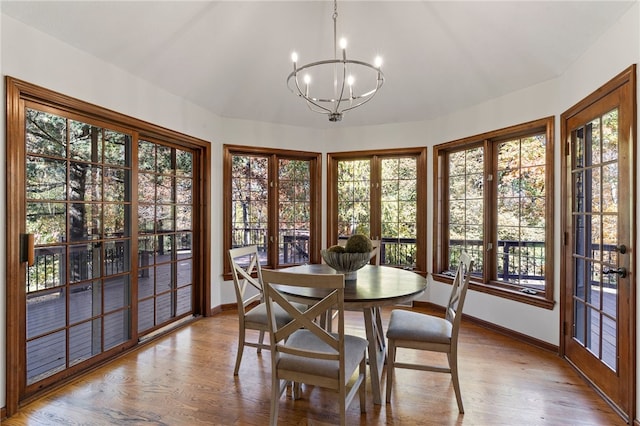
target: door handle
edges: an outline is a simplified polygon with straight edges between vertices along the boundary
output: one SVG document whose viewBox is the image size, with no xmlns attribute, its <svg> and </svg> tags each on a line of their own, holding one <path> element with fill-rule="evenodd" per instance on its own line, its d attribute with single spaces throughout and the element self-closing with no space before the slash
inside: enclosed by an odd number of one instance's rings
<svg viewBox="0 0 640 426">
<path fill-rule="evenodd" d="M 620 253 L 621 254 L 625 254 L 627 251 L 627 249 L 625 245 L 624 244 L 614 247 L 614 251 L 616 251 Z"/>
<path fill-rule="evenodd" d="M 621 278 L 625 278 L 627 276 L 627 272 L 626 268 L 622 267 L 612 269 L 612 268 L 605 267 L 602 272 L 604 274 L 618 274 Z"/>
</svg>

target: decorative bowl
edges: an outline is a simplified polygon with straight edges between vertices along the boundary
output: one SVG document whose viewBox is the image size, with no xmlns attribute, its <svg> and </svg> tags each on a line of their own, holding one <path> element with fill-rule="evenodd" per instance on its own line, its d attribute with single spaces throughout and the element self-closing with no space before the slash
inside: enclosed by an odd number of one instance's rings
<svg viewBox="0 0 640 426">
<path fill-rule="evenodd" d="M 325 249 L 321 249 L 321 255 L 325 262 L 337 272 L 345 275 L 345 280 L 349 281 L 357 279 L 357 271 L 366 265 L 371 259 L 371 253 L 345 253 L 331 252 Z"/>
</svg>

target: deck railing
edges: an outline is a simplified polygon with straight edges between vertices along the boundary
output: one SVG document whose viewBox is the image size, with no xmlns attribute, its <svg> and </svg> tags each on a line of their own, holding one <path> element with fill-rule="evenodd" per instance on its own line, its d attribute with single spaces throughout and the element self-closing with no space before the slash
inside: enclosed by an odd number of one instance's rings
<svg viewBox="0 0 640 426">
<path fill-rule="evenodd" d="M 545 243 L 540 241 L 528 241 L 500 240 L 498 244 L 498 277 L 507 281 L 517 280 L 533 283 L 544 280 L 545 256 Z M 65 248 L 61 247 L 37 248 L 34 265 L 27 270 L 27 293 L 63 285 L 66 281 Z M 411 238 L 382 238 L 381 243 L 381 264 L 404 267 L 410 269 L 415 265 L 416 240 Z M 282 265 L 309 262 L 309 234 L 297 233 L 293 235 L 283 235 L 280 252 Z M 73 282 L 92 278 L 93 274 L 92 268 L 101 268 L 100 264 L 94 261 L 92 249 L 76 252 L 71 252 L 69 257 L 70 277 Z M 105 250 L 103 265 L 105 276 L 125 272 L 127 251 L 123 244 L 115 244 Z M 473 257 L 478 259 L 477 269 L 481 270 L 484 248 L 482 240 L 450 240 L 452 258 L 450 264 L 455 264 L 455 256 L 463 248 Z M 258 251 L 265 253 L 267 245 L 266 232 L 260 229 L 242 230 L 243 236 L 258 246 Z M 602 248 L 602 259 L 615 259 L 616 245 L 604 244 Z M 145 266 L 145 258 L 149 254 L 141 250 L 138 261 L 140 266 Z M 603 286 L 608 287 L 615 286 L 615 280 L 603 280 Z M 596 274 L 592 274 L 592 284 L 599 284 Z"/>
</svg>

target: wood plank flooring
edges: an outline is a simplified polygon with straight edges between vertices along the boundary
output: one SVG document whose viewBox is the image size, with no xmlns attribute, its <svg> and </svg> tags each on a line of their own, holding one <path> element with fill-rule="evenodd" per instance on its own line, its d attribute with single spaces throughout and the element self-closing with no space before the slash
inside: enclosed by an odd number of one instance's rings
<svg viewBox="0 0 640 426">
<path fill-rule="evenodd" d="M 268 425 L 270 396 L 270 356 L 268 352 L 258 355 L 254 348 L 246 348 L 238 378 L 232 375 L 237 347 L 237 317 L 235 311 L 227 311 L 213 317 L 199 320 L 117 359 L 22 408 L 19 413 L 1 423 L 6 426 L 23 425 L 261 425 Z M 465 414 L 459 416 L 449 374 L 397 370 L 391 403 L 380 406 L 373 404 L 368 383 L 367 413 L 361 415 L 357 400 L 348 409 L 347 420 L 349 425 L 618 425 L 624 424 L 620 417 L 557 355 L 463 321 L 460 338 L 459 369 Z M 338 423 L 336 395 L 322 389 L 303 386 L 302 398 L 294 402 L 288 394 L 280 400 L 280 425 L 329 425 Z M 359 312 L 347 312 L 348 332 L 364 336 L 362 316 Z M 385 328 L 391 310 L 385 309 L 382 314 Z M 404 356 L 422 358 L 430 355 L 417 353 Z"/>
</svg>

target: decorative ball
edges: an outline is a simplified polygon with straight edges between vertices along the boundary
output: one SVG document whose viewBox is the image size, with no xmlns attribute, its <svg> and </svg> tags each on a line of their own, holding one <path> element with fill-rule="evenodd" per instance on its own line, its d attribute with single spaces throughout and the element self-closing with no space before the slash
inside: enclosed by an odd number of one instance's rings
<svg viewBox="0 0 640 426">
<path fill-rule="evenodd" d="M 332 246 L 331 246 L 327 249 L 329 252 L 336 253 L 344 253 L 345 251 L 345 247 L 338 245 L 334 245 Z"/>
<path fill-rule="evenodd" d="M 354 234 L 348 238 L 345 247 L 345 252 L 350 253 L 369 253 L 373 250 L 371 240 L 366 235 L 360 234 Z"/>
</svg>

